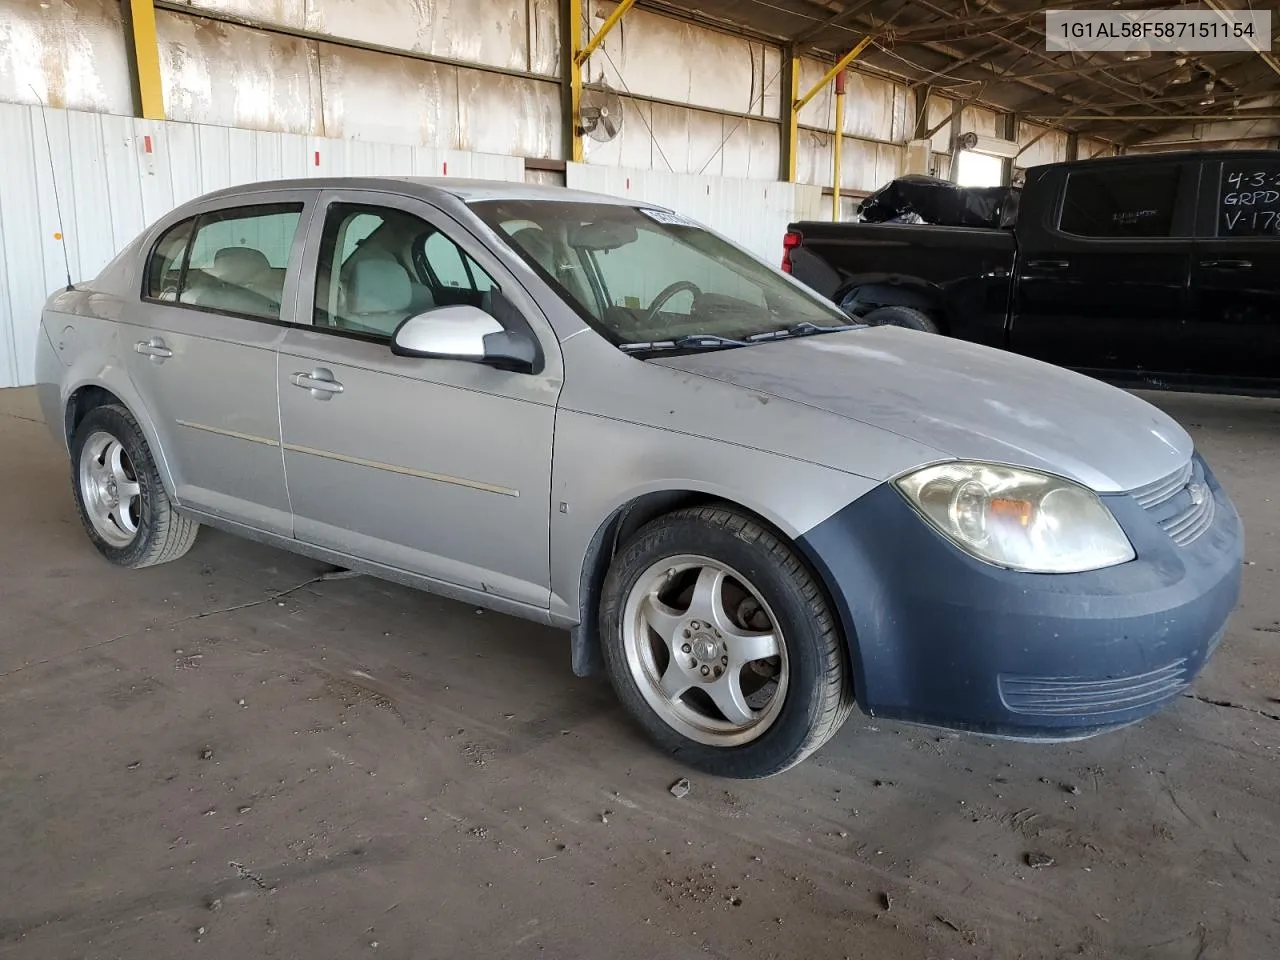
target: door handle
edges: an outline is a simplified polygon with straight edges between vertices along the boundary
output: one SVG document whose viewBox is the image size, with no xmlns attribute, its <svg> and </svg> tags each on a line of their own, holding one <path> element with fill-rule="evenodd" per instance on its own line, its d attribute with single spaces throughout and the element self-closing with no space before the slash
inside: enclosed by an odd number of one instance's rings
<svg viewBox="0 0 1280 960">
<path fill-rule="evenodd" d="M 1242 259 L 1210 259 L 1201 261 L 1199 266 L 1206 269 L 1229 270 L 1242 270 L 1251 269 L 1253 265 L 1251 261 Z"/>
<path fill-rule="evenodd" d="M 332 372 L 324 368 L 317 368 L 309 373 L 303 372 L 296 372 L 291 376 L 290 381 L 295 386 L 309 390 L 313 398 L 321 400 L 329 400 L 333 395 L 343 393 L 344 385 L 334 379 Z"/>
<path fill-rule="evenodd" d="M 137 342 L 134 347 L 135 352 L 150 358 L 157 364 L 172 356 L 172 352 L 158 336 L 151 339 Z"/>
<path fill-rule="evenodd" d="M 1059 271 L 1067 269 L 1070 265 L 1068 260 L 1062 259 L 1035 259 L 1027 261 L 1027 267 L 1035 269 L 1046 270 Z"/>
</svg>

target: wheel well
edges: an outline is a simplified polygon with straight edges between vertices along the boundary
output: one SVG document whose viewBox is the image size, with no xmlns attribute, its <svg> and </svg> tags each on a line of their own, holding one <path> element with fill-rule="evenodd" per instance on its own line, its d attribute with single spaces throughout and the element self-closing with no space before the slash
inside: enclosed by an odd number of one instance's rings
<svg viewBox="0 0 1280 960">
<path fill-rule="evenodd" d="M 80 422 L 94 408 L 110 404 L 122 404 L 119 398 L 104 388 L 94 385 L 87 385 L 73 392 L 68 401 L 64 414 L 64 426 L 65 436 L 69 444 Z"/>
<path fill-rule="evenodd" d="M 589 545 L 583 566 L 579 597 L 579 623 L 571 629 L 572 668 L 577 677 L 592 675 L 604 671 L 598 624 L 598 613 L 602 590 L 612 560 L 621 545 L 642 526 L 660 516 L 688 507 L 715 504 L 728 507 L 747 515 L 785 541 L 790 542 L 790 538 L 767 519 L 739 503 L 698 491 L 672 490 L 643 495 L 620 507 L 599 529 Z M 797 551 L 803 564 L 807 567 L 822 590 L 834 615 L 835 607 L 825 580 L 804 555 Z"/>
<path fill-rule="evenodd" d="M 942 333 L 949 333 L 950 320 L 944 299 L 929 290 L 916 286 L 882 282 L 851 286 L 838 294 L 840 307 L 856 316 L 861 317 L 878 308 L 898 306 L 919 310 L 931 319 Z"/>
</svg>

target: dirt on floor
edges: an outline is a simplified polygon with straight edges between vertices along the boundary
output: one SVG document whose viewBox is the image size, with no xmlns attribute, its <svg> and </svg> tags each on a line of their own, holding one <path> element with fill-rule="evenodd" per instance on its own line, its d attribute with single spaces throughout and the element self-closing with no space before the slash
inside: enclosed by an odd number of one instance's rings
<svg viewBox="0 0 1280 960">
<path fill-rule="evenodd" d="M 1074 745 L 1039 746 L 970 738 L 855 716 L 834 741 L 798 769 L 764 782 L 727 782 L 690 772 L 655 752 L 621 714 L 604 680 L 572 677 L 565 634 L 364 578 L 324 580 L 316 563 L 207 530 L 185 560 L 142 572 L 113 569 L 92 550 L 73 511 L 66 464 L 49 439 L 28 392 L 0 394 L 0 427 L 9 477 L 0 515 L 0 957 L 601 958 L 1113 958 L 1262 960 L 1280 956 L 1280 412 L 1280 402 L 1194 396 L 1149 396 L 1189 427 L 1243 513 L 1248 533 L 1244 596 L 1222 647 L 1192 693 L 1138 726 Z M 680 799 L 669 788 L 684 775 L 693 789 Z"/>
</svg>

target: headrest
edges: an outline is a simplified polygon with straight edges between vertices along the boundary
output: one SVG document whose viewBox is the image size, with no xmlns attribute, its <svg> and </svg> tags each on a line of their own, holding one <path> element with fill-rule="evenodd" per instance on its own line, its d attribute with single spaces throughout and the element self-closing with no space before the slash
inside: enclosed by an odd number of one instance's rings
<svg viewBox="0 0 1280 960">
<path fill-rule="evenodd" d="M 350 313 L 359 314 L 406 311 L 410 308 L 412 300 L 412 286 L 408 272 L 395 260 L 382 258 L 361 260 L 354 264 L 350 277 L 350 288 L 347 300 L 347 308 Z"/>
<path fill-rule="evenodd" d="M 511 240 L 519 246 L 550 274 L 555 274 L 554 265 L 555 257 L 554 248 L 542 229 L 534 227 L 525 227 L 511 234 Z"/>
<path fill-rule="evenodd" d="M 217 250 L 212 265 L 208 272 L 212 275 L 228 283 L 243 284 L 271 269 L 270 263 L 264 254 L 256 249 L 245 247 L 230 247 Z"/>
</svg>

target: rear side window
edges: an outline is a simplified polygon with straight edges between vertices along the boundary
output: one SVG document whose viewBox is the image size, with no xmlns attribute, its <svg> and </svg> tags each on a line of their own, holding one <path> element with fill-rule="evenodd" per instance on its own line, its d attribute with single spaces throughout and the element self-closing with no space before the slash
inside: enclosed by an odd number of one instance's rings
<svg viewBox="0 0 1280 960">
<path fill-rule="evenodd" d="M 1225 161 L 1222 167 L 1217 218 L 1217 237 L 1256 237 L 1280 235 L 1280 161 L 1274 160 Z"/>
<path fill-rule="evenodd" d="M 280 319 L 284 285 L 290 254 L 303 207 L 301 203 L 264 205 L 226 210 L 201 215 L 172 228 L 157 244 L 148 265 L 146 295 L 151 298 L 219 312 L 271 320 Z"/>
<path fill-rule="evenodd" d="M 177 300 L 184 260 L 194 220 L 187 220 L 171 228 L 157 243 L 152 253 L 148 266 L 145 296 L 152 299 L 172 302 Z"/>
<path fill-rule="evenodd" d="M 1128 168 L 1109 167 L 1095 171 L 1078 170 L 1071 173 L 1067 181 L 1059 227 L 1062 232 L 1084 237 L 1104 239 L 1149 238 L 1171 237 L 1182 170 L 1178 164 Z"/>
</svg>

